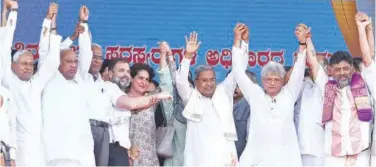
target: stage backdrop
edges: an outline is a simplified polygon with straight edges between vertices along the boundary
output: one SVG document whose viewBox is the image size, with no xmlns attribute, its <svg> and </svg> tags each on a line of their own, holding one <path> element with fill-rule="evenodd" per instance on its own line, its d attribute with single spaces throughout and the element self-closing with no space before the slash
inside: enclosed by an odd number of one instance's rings
<svg viewBox="0 0 376 167">
<path fill-rule="evenodd" d="M 174 54 L 179 62 L 184 54 L 185 36 L 192 31 L 197 31 L 202 44 L 192 64 L 192 68 L 200 64 L 208 64 L 214 67 L 218 81 L 223 80 L 227 72 L 231 67 L 231 48 L 233 40 L 233 27 L 238 22 L 242 22 L 250 26 L 250 36 L 249 69 L 259 75 L 261 67 L 271 60 L 279 62 L 285 65 L 292 65 L 295 52 L 298 45 L 293 33 L 295 26 L 299 23 L 304 23 L 312 27 L 313 40 L 318 54 L 328 57 L 337 50 L 349 50 L 354 54 L 358 54 L 359 47 L 357 42 L 355 21 L 351 19 L 359 6 L 373 16 L 375 0 L 361 0 L 356 2 L 352 0 L 237 0 L 165 0 L 161 1 L 149 0 L 56 0 L 59 5 L 58 24 L 58 33 L 65 37 L 72 34 L 78 19 L 78 13 L 80 5 L 84 4 L 88 6 L 90 10 L 89 24 L 93 37 L 93 42 L 103 45 L 104 51 L 104 58 L 111 59 L 117 57 L 128 57 L 131 62 L 145 62 L 157 69 L 159 62 L 159 50 L 157 46 L 158 41 L 165 40 L 170 43 Z M 18 23 L 13 48 L 18 49 L 31 49 L 36 59 L 38 58 L 37 49 L 42 22 L 47 10 L 50 0 L 21 0 L 19 6 Z M 73 49 L 79 49 L 75 45 Z"/>
</svg>

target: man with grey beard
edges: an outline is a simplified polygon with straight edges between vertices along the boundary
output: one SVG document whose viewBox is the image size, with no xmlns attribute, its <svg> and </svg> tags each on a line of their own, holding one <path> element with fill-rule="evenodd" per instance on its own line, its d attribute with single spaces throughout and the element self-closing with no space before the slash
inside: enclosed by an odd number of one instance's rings
<svg viewBox="0 0 376 167">
<path fill-rule="evenodd" d="M 114 126 L 126 122 L 130 115 L 130 111 L 149 107 L 158 101 L 170 97 L 163 93 L 162 93 L 151 96 L 139 97 L 137 98 L 126 96 L 124 89 L 129 85 L 130 79 L 130 72 L 129 65 L 126 60 L 118 59 L 111 60 L 108 68 L 109 70 L 110 81 L 103 81 L 100 75 L 92 75 L 97 74 L 100 67 L 101 61 L 99 61 L 102 49 L 99 45 L 95 44 L 89 48 L 90 45 L 86 45 L 86 49 L 93 52 L 93 60 L 91 62 L 90 70 L 86 72 L 85 83 L 87 86 L 88 93 L 90 94 L 89 102 L 90 106 L 90 121 L 94 144 L 94 152 L 96 164 L 98 166 L 108 166 L 110 161 L 110 145 L 111 141 L 117 141 L 122 146 L 128 149 L 130 148 L 130 143 L 128 146 L 128 137 L 123 137 L 123 133 L 127 133 L 125 129 L 121 134 L 115 137 L 114 133 L 118 130 L 113 128 L 109 131 L 109 125 Z M 122 111 L 116 114 L 115 111 Z M 123 159 L 126 159 L 123 153 Z"/>
<path fill-rule="evenodd" d="M 328 82 L 325 87 L 323 111 L 322 118 L 322 122 L 325 132 L 325 144 L 324 149 L 326 154 L 324 166 L 343 166 L 347 165 L 360 166 L 369 166 L 370 150 L 370 143 L 373 119 L 373 114 L 371 101 L 371 97 L 368 93 L 367 86 L 367 80 L 364 80 L 360 73 L 355 72 L 353 65 L 353 58 L 347 51 L 337 51 L 330 57 L 329 64 L 331 67 L 334 80 Z M 325 79 L 328 76 L 320 76 Z"/>
<path fill-rule="evenodd" d="M 109 77 L 109 81 L 105 82 L 104 86 L 106 87 L 103 93 L 117 94 L 123 96 L 123 102 L 135 106 L 129 107 L 123 106 L 123 107 L 113 104 L 107 111 L 111 114 L 110 125 L 110 134 L 111 138 L 109 148 L 109 161 L 108 166 L 130 166 L 130 162 L 136 159 L 138 155 L 138 148 L 132 147 L 129 138 L 129 119 L 132 111 L 136 112 L 142 109 L 147 108 L 155 104 L 160 100 L 172 98 L 172 96 L 165 92 L 160 93 L 149 96 L 135 97 L 129 97 L 124 93 L 125 88 L 129 85 L 130 81 L 130 68 L 128 63 L 126 59 L 111 59 L 108 66 Z"/>
<path fill-rule="evenodd" d="M 108 69 L 109 81 L 112 81 L 110 82 L 114 83 L 119 86 L 119 87 L 123 92 L 127 88 L 130 82 L 130 68 L 128 62 L 125 60 L 127 59 L 113 59 L 109 61 L 108 65 Z"/>
</svg>

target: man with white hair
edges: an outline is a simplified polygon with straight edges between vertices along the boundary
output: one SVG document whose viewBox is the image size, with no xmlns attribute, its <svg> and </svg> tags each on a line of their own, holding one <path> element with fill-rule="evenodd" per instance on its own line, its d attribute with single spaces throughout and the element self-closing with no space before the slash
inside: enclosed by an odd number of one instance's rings
<svg viewBox="0 0 376 167">
<path fill-rule="evenodd" d="M 33 77 L 33 55 L 28 51 L 23 50 L 16 53 L 11 61 L 11 49 L 14 32 L 16 27 L 18 5 L 17 1 L 5 0 L 6 12 L 10 11 L 6 27 L 1 28 L 1 32 L 3 36 L 2 40 L 4 40 L 3 44 L 1 47 L 1 60 L 4 66 L 3 69 L 2 81 L 3 85 L 9 89 L 14 99 L 14 104 L 11 108 L 12 112 L 16 114 L 17 124 L 17 165 L 22 166 L 27 165 L 34 166 L 44 165 L 42 146 L 41 143 L 41 126 L 42 122 L 41 115 L 41 93 L 44 88 L 57 71 L 59 63 L 59 46 L 62 38 L 56 34 L 56 30 L 52 30 L 51 34 L 48 39 L 51 43 L 48 55 L 38 72 Z M 57 9 L 55 13 L 51 13 L 51 19 L 54 24 L 56 21 Z M 4 16 L 2 19 L 7 20 Z"/>
<path fill-rule="evenodd" d="M 233 109 L 233 94 L 236 87 L 232 72 L 229 75 L 224 81 L 217 86 L 215 74 L 211 66 L 201 66 L 197 67 L 195 81 L 196 89 L 190 87 L 188 80 L 189 67 L 194 53 L 198 50 L 200 44 L 197 40 L 197 33 L 193 32 L 188 40 L 186 36 L 186 52 L 176 75 L 176 87 L 181 98 L 186 105 L 183 112 L 183 116 L 187 119 L 187 128 L 184 155 L 184 166 L 237 166 L 237 156 L 235 144 L 237 137 L 232 113 Z"/>
<path fill-rule="evenodd" d="M 250 103 L 252 114 L 250 122 L 248 142 L 244 151 L 241 156 L 239 163 L 240 166 L 251 166 L 255 165 L 266 166 L 302 166 L 298 142 L 293 119 L 294 117 L 294 104 L 297 99 L 303 83 L 306 56 L 305 51 L 306 46 L 302 43 L 300 43 L 299 51 L 297 60 L 294 65 L 292 73 L 288 83 L 284 86 L 284 80 L 285 72 L 284 67 L 280 64 L 272 61 L 263 67 L 261 74 L 262 78 L 263 89 L 249 79 L 245 73 L 246 65 L 245 58 L 248 58 L 247 43 L 243 41 L 241 37 L 235 37 L 234 44 L 232 52 L 233 56 L 232 62 L 236 82 L 243 93 L 246 100 Z M 243 30 L 236 28 L 242 25 L 238 25 L 235 29 L 235 33 L 239 33 L 243 36 L 248 36 L 248 30 Z M 305 37 L 309 33 L 307 29 L 299 27 L 300 32 L 299 37 Z"/>
</svg>

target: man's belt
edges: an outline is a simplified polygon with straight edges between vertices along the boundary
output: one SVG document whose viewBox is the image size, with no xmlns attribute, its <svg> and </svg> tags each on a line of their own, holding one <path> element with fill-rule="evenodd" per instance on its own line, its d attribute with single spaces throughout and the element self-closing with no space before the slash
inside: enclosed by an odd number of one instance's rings
<svg viewBox="0 0 376 167">
<path fill-rule="evenodd" d="M 101 127 L 106 127 L 106 128 L 110 125 L 107 123 L 102 121 L 90 119 L 91 120 L 89 120 L 91 125 L 93 125 Z"/>
</svg>

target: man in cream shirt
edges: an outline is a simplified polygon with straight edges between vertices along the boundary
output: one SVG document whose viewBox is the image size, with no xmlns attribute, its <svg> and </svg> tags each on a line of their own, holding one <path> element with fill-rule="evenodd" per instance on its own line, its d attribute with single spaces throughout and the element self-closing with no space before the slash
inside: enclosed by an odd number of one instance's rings
<svg viewBox="0 0 376 167">
<path fill-rule="evenodd" d="M 236 87 L 232 73 L 220 84 L 216 87 L 216 80 L 215 73 L 211 66 L 201 66 L 196 69 L 196 76 L 195 80 L 196 89 L 191 88 L 188 81 L 189 68 L 193 55 L 198 49 L 200 44 L 197 40 L 197 33 L 192 32 L 188 40 L 186 37 L 186 53 L 182 61 L 179 69 L 176 75 L 176 84 L 178 92 L 183 101 L 186 105 L 182 115 L 187 118 L 187 124 L 186 141 L 184 155 L 184 166 L 222 166 L 226 165 L 235 166 L 237 163 L 237 156 L 235 144 L 237 137 L 232 113 L 233 109 L 233 94 Z"/>
<path fill-rule="evenodd" d="M 42 122 L 41 115 L 41 93 L 44 88 L 57 71 L 59 63 L 59 48 L 54 48 L 56 44 L 60 45 L 61 37 L 56 35 L 51 35 L 48 37 L 51 42 L 49 53 L 45 60 L 40 67 L 37 73 L 33 76 L 33 55 L 28 51 L 23 50 L 16 53 L 11 61 L 11 48 L 17 21 L 17 15 L 18 5 L 16 1 L 6 0 L 5 1 L 4 1 L 8 9 L 4 12 L 10 11 L 6 25 L 1 30 L 3 42 L 1 46 L 1 62 L 3 65 L 2 84 L 9 89 L 14 99 L 14 104 L 11 109 L 16 116 L 17 122 L 17 165 L 23 166 L 26 165 L 34 166 L 44 165 L 44 164 L 41 140 L 41 126 Z M 52 20 L 57 19 L 54 16 Z M 3 17 L 4 21 L 7 18 Z M 53 14 L 56 16 L 57 12 Z M 55 30 L 51 33 L 55 33 Z"/>
</svg>

